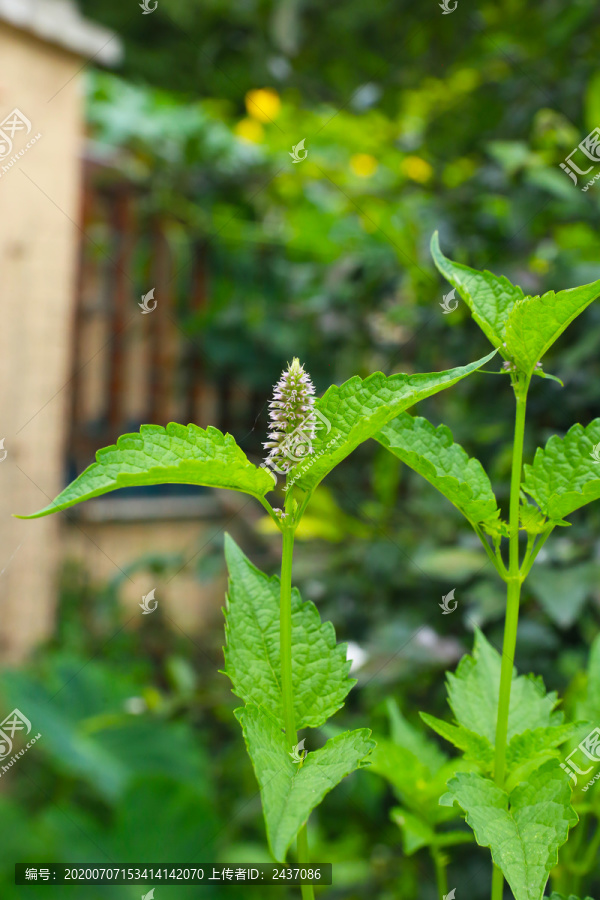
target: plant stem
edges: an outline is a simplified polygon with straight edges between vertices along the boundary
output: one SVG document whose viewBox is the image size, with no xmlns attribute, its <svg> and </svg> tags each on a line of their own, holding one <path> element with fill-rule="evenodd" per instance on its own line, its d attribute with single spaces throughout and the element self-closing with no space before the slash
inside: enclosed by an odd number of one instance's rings
<svg viewBox="0 0 600 900">
<path fill-rule="evenodd" d="M 486 553 L 499 574 L 501 578 L 505 580 L 508 574 L 497 549 L 495 553 L 491 548 L 488 541 L 479 525 L 471 521 L 471 524 L 482 544 Z"/>
<path fill-rule="evenodd" d="M 291 594 L 292 561 L 294 540 L 294 530 L 290 527 L 283 527 L 283 539 L 280 592 L 280 642 L 281 664 L 281 682 L 284 724 L 288 747 L 293 748 L 297 742 L 297 737 L 295 725 L 292 674 L 292 657 L 291 653 L 292 643 Z"/>
<path fill-rule="evenodd" d="M 283 538 L 280 589 L 280 635 L 281 681 L 283 712 L 286 739 L 291 750 L 297 743 L 297 735 L 295 723 L 292 672 L 292 627 L 291 604 L 292 569 L 295 526 L 287 524 L 283 528 Z M 298 833 L 297 842 L 297 859 L 300 864 L 309 865 L 309 853 L 306 823 Z M 301 885 L 302 900 L 314 900 L 313 885 Z M 285 508 L 288 518 L 292 515 L 292 497 L 289 491 L 290 496 L 286 498 Z"/>
<path fill-rule="evenodd" d="M 550 524 L 542 534 L 536 544 L 532 546 L 530 554 L 523 562 L 521 569 L 521 573 L 523 580 L 526 578 L 538 554 L 546 541 L 554 529 L 554 525 Z"/>
<path fill-rule="evenodd" d="M 593 837 L 588 844 L 587 850 L 582 862 L 583 873 L 584 875 L 591 871 L 593 868 L 598 855 L 598 851 L 600 847 L 600 827 L 597 827 Z"/>
<path fill-rule="evenodd" d="M 280 521 L 275 514 L 273 509 L 269 502 L 263 497 L 258 496 L 257 500 L 258 499 L 267 512 L 270 517 L 276 524 L 279 530 L 282 530 L 282 526 Z"/>
<path fill-rule="evenodd" d="M 431 854 L 435 867 L 438 892 L 441 900 L 442 900 L 448 891 L 447 873 L 446 869 L 447 861 L 446 855 L 437 847 L 434 844 L 431 848 Z"/>
<path fill-rule="evenodd" d="M 495 745 L 495 782 L 500 788 L 504 788 L 507 738 L 511 687 L 513 672 L 518 623 L 520 595 L 522 577 L 519 568 L 519 507 L 527 392 L 528 384 L 519 381 L 514 383 L 516 402 L 516 410 L 512 462 L 509 516 L 509 563 L 507 583 L 507 603 L 501 665 L 500 685 Z M 501 870 L 494 866 L 491 900 L 502 900 L 503 888 L 503 876 Z"/>
</svg>

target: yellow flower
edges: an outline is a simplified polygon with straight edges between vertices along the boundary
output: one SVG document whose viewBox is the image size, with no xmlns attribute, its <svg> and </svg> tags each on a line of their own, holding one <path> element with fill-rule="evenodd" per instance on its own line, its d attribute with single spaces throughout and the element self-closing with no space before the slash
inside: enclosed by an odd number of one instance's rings
<svg viewBox="0 0 600 900">
<path fill-rule="evenodd" d="M 236 135 L 250 142 L 257 143 L 261 142 L 264 134 L 262 124 L 252 119 L 246 118 L 239 121 L 234 129 Z"/>
<path fill-rule="evenodd" d="M 538 274 L 546 274 L 550 268 L 550 264 L 548 260 L 537 256 L 533 256 L 529 262 L 530 270 Z"/>
<path fill-rule="evenodd" d="M 278 93 L 271 89 L 257 89 L 247 92 L 245 99 L 245 103 L 248 114 L 253 118 L 261 122 L 268 122 L 274 120 L 279 114 L 281 107 L 281 102 Z"/>
<path fill-rule="evenodd" d="M 350 166 L 352 170 L 357 176 L 364 177 L 369 177 L 374 174 L 378 167 L 377 161 L 371 154 L 358 153 L 360 154 L 354 154 L 350 159 Z"/>
<path fill-rule="evenodd" d="M 400 166 L 402 173 L 411 179 L 420 183 L 425 183 L 430 179 L 433 173 L 433 168 L 428 162 L 417 156 L 407 156 L 402 161 Z"/>
</svg>

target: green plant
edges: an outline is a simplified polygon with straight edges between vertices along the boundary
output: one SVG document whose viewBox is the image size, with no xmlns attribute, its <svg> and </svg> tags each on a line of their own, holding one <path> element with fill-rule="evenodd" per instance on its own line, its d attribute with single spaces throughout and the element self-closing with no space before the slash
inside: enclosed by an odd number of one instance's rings
<svg viewBox="0 0 600 900">
<path fill-rule="evenodd" d="M 266 463 L 259 467 L 250 462 L 231 436 L 209 427 L 205 430 L 195 425 L 142 426 L 139 434 L 123 435 L 114 446 L 98 451 L 96 460 L 48 506 L 28 518 L 46 516 L 121 487 L 174 483 L 186 483 L 241 491 L 261 502 L 282 535 L 281 575 L 270 578 L 254 567 L 230 537 L 225 540 L 230 579 L 226 615 L 225 671 L 231 680 L 233 692 L 245 702 L 236 712 L 260 788 L 269 847 L 276 861 L 284 861 L 291 843 L 297 837 L 297 858 L 300 863 L 308 863 L 307 821 L 310 813 L 342 778 L 366 763 L 374 745 L 367 728 L 338 734 L 302 758 L 297 730 L 319 727 L 342 706 L 352 684 L 344 645 L 337 645 L 331 623 L 322 624 L 316 608 L 292 588 L 292 563 L 295 531 L 316 487 L 337 464 L 411 405 L 456 383 L 492 358 L 496 351 L 469 365 L 438 373 L 388 376 L 376 372 L 365 380 L 355 376 L 340 386 L 333 385 L 315 403 L 312 384 L 296 358 L 282 375 L 271 404 L 271 432 Z M 277 486 L 270 467 L 285 475 L 285 509 L 274 509 L 265 496 Z M 303 900 L 312 900 L 312 885 L 302 885 Z"/>
<path fill-rule="evenodd" d="M 472 656 L 463 657 L 455 674 L 448 675 L 448 694 L 455 725 L 422 713 L 425 723 L 463 752 L 473 771 L 458 771 L 449 781 L 441 804 L 461 807 L 480 845 L 489 847 L 494 861 L 491 900 L 502 900 L 505 877 L 517 900 L 540 900 L 559 851 L 578 818 L 571 804 L 571 781 L 558 760 L 558 747 L 573 737 L 582 723 L 565 723 L 556 708 L 557 694 L 547 694 L 541 679 L 516 677 L 514 665 L 521 587 L 542 547 L 554 529 L 570 525 L 564 517 L 600 496 L 600 418 L 586 426 L 574 425 L 563 438 L 552 436 L 544 448 L 537 448 L 532 465 L 522 465 L 527 398 L 533 375 L 554 378 L 543 371 L 540 360 L 575 317 L 600 295 L 600 281 L 565 291 L 530 297 L 506 279 L 453 262 L 441 254 L 436 232 L 431 245 L 435 265 L 460 294 L 479 326 L 505 361 L 497 374 L 510 379 L 516 403 L 508 522 L 502 519 L 488 476 L 479 461 L 468 457 L 444 424 L 436 428 L 426 420 L 402 413 L 382 429 L 375 438 L 400 460 L 422 475 L 457 507 L 473 527 L 496 571 L 506 584 L 506 616 L 501 656 L 478 631 Z M 501 550 L 502 538 L 508 539 L 508 566 L 504 562 Z M 527 536 L 523 553 L 520 544 L 521 531 Z"/>
</svg>

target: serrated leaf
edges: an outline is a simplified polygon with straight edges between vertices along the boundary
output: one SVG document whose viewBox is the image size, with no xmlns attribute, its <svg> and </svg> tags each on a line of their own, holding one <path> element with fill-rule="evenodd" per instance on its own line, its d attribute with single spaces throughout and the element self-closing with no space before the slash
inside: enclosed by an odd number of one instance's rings
<svg viewBox="0 0 600 900">
<path fill-rule="evenodd" d="M 580 899 L 571 893 L 567 899 L 566 895 L 560 894 L 554 891 L 550 896 L 549 900 L 578 900 Z M 592 900 L 594 899 L 588 896 L 584 900 Z"/>
<path fill-rule="evenodd" d="M 283 862 L 290 845 L 312 810 L 322 801 L 323 797 L 345 777 L 362 765 L 375 744 L 369 738 L 371 732 L 367 729 L 345 732 L 331 739 L 319 750 L 308 752 L 302 764 L 294 763 L 290 757 L 288 745 L 279 723 L 271 714 L 250 703 L 246 707 L 235 711 L 236 717 L 242 726 L 248 750 L 260 789 L 268 839 L 272 854 L 277 861 Z"/>
<path fill-rule="evenodd" d="M 596 418 L 585 428 L 579 424 L 573 425 L 562 439 L 555 435 L 550 438 L 545 447 L 536 449 L 533 465 L 524 465 L 523 490 L 531 496 L 549 519 L 558 520 L 600 497 L 600 418 Z"/>
<path fill-rule="evenodd" d="M 364 380 L 355 375 L 340 386 L 332 385 L 315 404 L 316 409 L 331 424 L 328 432 L 319 431 L 313 442 L 313 453 L 288 474 L 303 490 L 313 490 L 322 479 L 357 447 L 380 431 L 385 424 L 416 403 L 451 386 L 486 363 L 494 354 L 494 352 L 466 366 L 454 368 L 443 372 L 410 375 L 400 373 L 388 377 L 377 371 Z"/>
<path fill-rule="evenodd" d="M 252 564 L 230 536 L 226 534 L 225 551 L 230 577 L 226 611 L 226 646 L 225 651 L 226 673 L 231 680 L 233 693 L 246 702 L 253 702 L 270 710 L 276 717 L 283 718 L 280 678 L 280 637 L 279 630 L 280 582 L 278 576 L 268 577 Z M 322 623 L 318 611 L 312 602 L 304 602 L 296 588 L 292 590 L 292 672 L 296 728 L 319 727 L 343 705 L 346 696 L 356 681 L 348 676 L 352 661 L 346 659 L 346 643 L 337 644 L 334 628 L 331 622 Z"/>
<path fill-rule="evenodd" d="M 551 760 L 530 775 L 529 780 L 518 785 L 508 794 L 489 779 L 475 773 L 461 773 L 448 783 L 449 792 L 442 799 L 443 804 L 456 803 L 466 812 L 466 820 L 473 830 L 478 844 L 490 848 L 494 862 L 502 871 L 516 900 L 541 900 L 551 869 L 557 864 L 559 847 L 566 842 L 569 829 L 577 823 L 578 817 L 570 805 L 571 791 L 557 761 Z"/>
<path fill-rule="evenodd" d="M 96 455 L 96 460 L 46 507 L 31 515 L 17 517 L 27 519 L 38 518 L 73 506 L 78 503 L 121 488 L 172 483 L 200 485 L 242 491 L 259 499 L 274 488 L 273 476 L 249 461 L 232 436 L 210 426 L 205 430 L 193 424 L 186 426 L 171 423 L 165 428 L 154 425 L 142 425 L 139 432 L 120 436 L 116 444 L 99 450 Z"/>
<path fill-rule="evenodd" d="M 493 521 L 499 517 L 499 509 L 488 477 L 479 460 L 469 457 L 462 447 L 453 441 L 452 432 L 444 425 L 435 427 L 424 417 L 414 417 L 407 413 L 403 413 L 386 425 L 375 437 L 383 446 L 426 479 L 446 497 L 471 522 L 475 524 L 485 521 Z"/>
<path fill-rule="evenodd" d="M 369 771 L 381 776 L 389 782 L 395 795 L 403 805 L 432 826 L 455 817 L 455 812 L 439 807 L 439 797 L 444 792 L 447 781 L 459 771 L 471 771 L 474 765 L 460 758 L 449 759 L 441 754 L 444 763 L 433 770 L 411 751 L 385 738 L 375 736 L 376 746 L 369 758 L 370 762 Z"/>
<path fill-rule="evenodd" d="M 519 509 L 519 520 L 520 528 L 530 534 L 539 534 L 546 530 L 548 526 L 547 520 L 543 513 L 534 505 L 524 501 L 522 497 Z"/>
<path fill-rule="evenodd" d="M 435 265 L 443 276 L 456 288 L 471 311 L 473 318 L 496 348 L 500 348 L 505 340 L 505 330 L 508 316 L 516 302 L 524 298 L 524 293 L 520 287 L 513 285 L 505 276 L 497 276 L 488 271 L 479 271 L 462 264 L 453 262 L 442 254 L 439 244 L 438 232 L 435 232 L 431 240 L 430 249 Z"/>
<path fill-rule="evenodd" d="M 462 657 L 455 674 L 447 673 L 448 701 L 459 725 L 485 737 L 493 745 L 495 741 L 501 665 L 500 655 L 488 642 L 480 630 L 476 629 L 473 654 Z M 508 739 L 531 728 L 551 726 L 562 724 L 563 715 L 559 712 L 553 712 L 557 702 L 556 692 L 546 693 L 542 679 L 528 676 L 519 676 L 513 668 L 508 725 Z"/>
<path fill-rule="evenodd" d="M 528 375 L 532 374 L 536 364 L 576 317 L 582 313 L 600 294 L 600 280 L 589 284 L 561 291 L 557 294 L 552 290 L 541 296 L 526 297 L 515 304 L 510 313 L 506 322 L 505 338 L 508 352 L 519 368 Z"/>
<path fill-rule="evenodd" d="M 492 519 L 481 523 L 483 530 L 491 536 L 496 543 L 498 541 L 503 537 L 509 538 L 510 534 L 509 522 L 499 519 Z"/>
<path fill-rule="evenodd" d="M 477 762 L 482 769 L 490 772 L 494 761 L 494 751 L 493 744 L 485 737 L 461 726 L 453 725 L 429 714 L 422 712 L 421 717 L 428 726 L 446 740 L 465 753 L 465 758 Z"/>
<path fill-rule="evenodd" d="M 558 748 L 580 732 L 581 723 L 568 723 L 562 725 L 530 729 L 513 737 L 506 748 L 506 768 L 508 774 L 505 787 L 509 790 L 521 781 L 526 780 L 532 771 L 550 759 L 560 757 Z"/>
</svg>

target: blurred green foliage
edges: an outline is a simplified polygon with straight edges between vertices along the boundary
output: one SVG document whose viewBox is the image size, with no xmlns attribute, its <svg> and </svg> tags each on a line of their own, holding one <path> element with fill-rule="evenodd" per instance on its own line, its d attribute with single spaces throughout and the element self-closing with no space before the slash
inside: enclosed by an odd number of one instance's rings
<svg viewBox="0 0 600 900">
<path fill-rule="evenodd" d="M 438 306 L 449 287 L 436 275 L 427 247 L 434 228 L 452 258 L 505 275 L 532 294 L 589 282 L 600 277 L 599 186 L 583 194 L 558 166 L 600 119 L 599 15 L 591 0 L 566 5 L 549 0 L 527 7 L 519 0 L 471 6 L 461 1 L 451 17 L 432 7 L 352 0 L 323 9 L 314 2 L 162 1 L 149 17 L 114 0 L 97 5 L 85 0 L 83 10 L 125 36 L 126 63 L 119 77 L 88 71 L 88 122 L 95 147 L 143 189 L 144 212 L 162 217 L 184 274 L 197 248 L 204 248 L 209 275 L 209 302 L 202 314 L 185 311 L 185 278 L 178 286 L 182 326 L 206 348 L 206 371 L 217 378 L 232 375 L 265 399 L 286 360 L 299 355 L 322 393 L 328 384 L 373 371 L 432 371 L 469 362 L 488 350 L 462 303 L 448 316 Z M 63 581 L 56 639 L 22 671 L 2 674 L 1 689 L 6 710 L 22 704 L 43 739 L 2 783 L 0 807 L 4 823 L 2 898 L 17 898 L 11 868 L 14 861 L 148 858 L 258 862 L 267 856 L 255 784 L 231 711 L 236 703 L 220 674 L 222 634 L 205 634 L 202 650 L 172 634 L 158 613 L 136 631 L 123 631 L 117 584 L 89 586 L 83 574 L 68 570 Z M 388 734 L 388 697 L 392 694 L 416 745 L 424 733 L 417 710 L 445 715 L 443 675 L 470 646 L 476 623 L 498 647 L 504 600 L 494 572 L 457 511 L 374 442 L 353 454 L 320 489 L 299 542 L 293 578 L 344 640 L 357 642 L 367 655 L 338 727 L 371 724 L 380 735 Z M 312 858 L 335 863 L 331 898 L 437 897 L 433 869 L 403 811 L 403 833 L 389 816 L 400 800 L 410 814 L 428 792 L 417 779 L 412 792 L 392 778 L 392 788 L 374 771 L 355 774 L 327 799 L 312 827 Z M 596 503 L 546 544 L 527 584 L 517 650 L 517 668 L 542 674 L 549 689 L 566 690 L 569 709 L 585 701 L 588 649 L 599 631 L 600 509 Z M 571 328 L 544 366 L 567 386 L 537 379 L 530 396 L 525 458 L 551 434 L 597 416 L 600 396 L 600 308 L 596 303 Z M 482 459 L 505 505 L 513 402 L 507 380 L 479 374 L 418 408 L 434 422 L 445 421 L 466 450 Z M 487 897 L 488 876 L 475 846 L 458 846 L 449 877 L 459 896 Z M 254 536 L 253 558 L 266 572 L 276 570 L 277 544 L 262 524 Z M 265 409 L 251 433 L 234 435 L 245 449 L 258 455 L 267 420 Z M 429 736 L 424 781 L 446 764 Z M 443 617 L 437 604 L 455 587 L 458 612 Z M 105 896 L 104 888 L 70 888 L 72 900 Z M 308 156 L 294 165 L 289 152 L 304 138 Z M 581 889 L 600 892 L 600 867 Z M 581 825 L 573 834 L 584 846 L 588 832 Z M 29 895 L 50 896 L 51 890 L 30 886 Z M 122 896 L 139 896 L 139 888 L 120 888 Z M 214 570 L 214 550 L 204 560 Z"/>
</svg>

